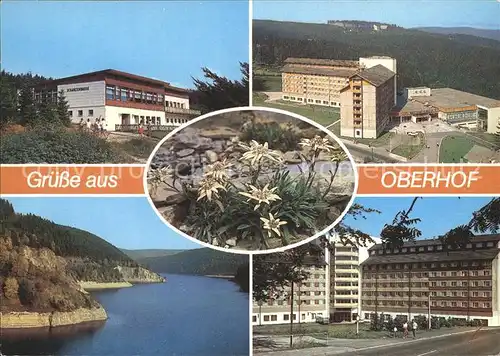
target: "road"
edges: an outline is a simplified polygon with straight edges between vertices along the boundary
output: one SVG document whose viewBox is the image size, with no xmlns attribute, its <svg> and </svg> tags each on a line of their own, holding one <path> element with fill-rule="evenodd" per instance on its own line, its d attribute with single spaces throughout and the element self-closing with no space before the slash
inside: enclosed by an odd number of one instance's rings
<svg viewBox="0 0 500 356">
<path fill-rule="evenodd" d="M 408 341 L 381 347 L 367 348 L 345 353 L 335 355 L 350 356 L 402 356 L 480 356 L 500 356 L 500 328 L 495 329 L 483 329 L 473 332 L 464 334 L 452 335 L 446 337 L 434 338 L 430 338 L 423 340 L 418 340 L 409 339 Z"/>
</svg>

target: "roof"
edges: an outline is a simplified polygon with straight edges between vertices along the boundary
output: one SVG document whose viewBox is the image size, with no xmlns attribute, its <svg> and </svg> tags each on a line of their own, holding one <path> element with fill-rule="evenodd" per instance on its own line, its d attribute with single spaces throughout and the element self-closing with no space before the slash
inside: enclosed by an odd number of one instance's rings
<svg viewBox="0 0 500 356">
<path fill-rule="evenodd" d="M 349 78 L 351 76 L 356 73 L 356 70 L 342 69 L 320 68 L 316 67 L 302 67 L 290 65 L 286 65 L 282 68 L 282 72 L 300 74 L 320 75 L 324 76 L 339 77 Z"/>
<path fill-rule="evenodd" d="M 415 101 L 411 100 L 407 100 L 404 96 L 398 96 L 396 106 L 392 110 L 393 113 L 397 113 L 399 115 L 406 114 L 410 115 L 420 113 L 435 113 L 438 111 L 436 108 L 427 106 L 420 102 Z"/>
<path fill-rule="evenodd" d="M 339 66 L 356 68 L 360 68 L 359 62 L 354 60 L 345 60 L 325 59 L 303 58 L 290 57 L 285 60 L 284 63 L 289 64 L 315 65 L 324 66 Z"/>
<path fill-rule="evenodd" d="M 428 246 L 432 245 L 434 246 L 443 244 L 439 239 L 435 238 L 433 239 L 426 239 L 416 240 L 412 242 L 408 242 L 404 243 L 402 247 L 408 247 L 406 248 L 413 247 Z M 472 243 L 479 242 L 489 242 L 491 241 L 496 242 L 500 241 L 500 234 L 489 234 L 487 235 L 480 235 L 474 236 L 471 240 Z M 383 244 L 376 244 L 371 247 L 370 250 L 377 249 L 383 249 Z"/>
<path fill-rule="evenodd" d="M 180 88 L 170 85 L 170 83 L 160 80 L 142 76 L 129 73 L 117 70 L 110 69 L 103 70 L 85 73 L 67 77 L 60 78 L 41 83 L 41 85 L 54 84 L 61 84 L 70 81 L 72 81 L 89 77 L 102 77 L 113 76 L 127 79 L 137 81 L 148 84 L 152 84 L 156 86 L 161 86 L 168 90 L 170 90 L 184 93 L 188 93 L 188 90 Z"/>
<path fill-rule="evenodd" d="M 468 260 L 481 260 L 486 259 L 490 260 L 495 258 L 499 254 L 500 250 L 496 249 L 485 249 L 487 250 L 450 251 L 449 253 L 445 252 L 426 252 L 407 254 L 400 254 L 372 255 L 361 264 L 364 265 L 399 263 L 411 263 L 434 262 Z"/>
<path fill-rule="evenodd" d="M 426 102 L 438 108 L 465 108 L 477 105 L 485 107 L 489 109 L 491 108 L 500 107 L 500 100 L 493 99 L 474 94 L 469 93 L 450 88 L 431 89 L 431 96 L 412 96 L 412 99 L 421 102 Z"/>
<path fill-rule="evenodd" d="M 376 65 L 376 66 L 363 70 L 355 74 L 355 76 L 359 76 L 372 84 L 377 87 L 383 84 L 395 76 L 395 73 L 385 67 L 381 65 Z"/>
</svg>

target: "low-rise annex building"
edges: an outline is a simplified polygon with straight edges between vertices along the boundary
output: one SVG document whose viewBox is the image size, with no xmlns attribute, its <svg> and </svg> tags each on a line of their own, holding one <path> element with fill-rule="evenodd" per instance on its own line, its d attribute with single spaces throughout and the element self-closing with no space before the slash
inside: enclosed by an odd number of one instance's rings
<svg viewBox="0 0 500 356">
<path fill-rule="evenodd" d="M 199 111 L 190 109 L 189 90 L 173 86 L 166 82 L 111 69 L 109 69 L 47 81 L 34 87 L 34 101 L 49 100 L 56 103 L 59 91 L 64 93 L 69 106 L 69 115 L 73 123 L 89 120 L 93 123 L 99 118 L 104 119 L 107 124 L 107 130 L 111 131 L 120 130 L 126 130 L 142 123 L 146 125 L 155 125 L 178 126 L 199 115 Z"/>
</svg>

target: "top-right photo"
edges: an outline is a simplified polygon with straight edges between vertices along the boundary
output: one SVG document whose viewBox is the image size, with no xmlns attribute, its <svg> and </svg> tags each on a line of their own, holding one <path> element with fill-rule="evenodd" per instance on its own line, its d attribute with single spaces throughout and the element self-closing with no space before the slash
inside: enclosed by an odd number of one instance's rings
<svg viewBox="0 0 500 356">
<path fill-rule="evenodd" d="M 500 0 L 448 1 L 271 1 L 253 0 L 253 105 L 276 108 L 296 113 L 315 121 L 327 128 L 343 142 L 358 163 L 500 163 Z"/>
</svg>

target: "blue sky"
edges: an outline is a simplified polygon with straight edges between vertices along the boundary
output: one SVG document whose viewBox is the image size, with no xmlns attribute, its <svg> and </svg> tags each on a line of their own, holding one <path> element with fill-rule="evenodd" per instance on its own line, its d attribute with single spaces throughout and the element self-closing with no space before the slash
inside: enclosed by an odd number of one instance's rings
<svg viewBox="0 0 500 356">
<path fill-rule="evenodd" d="M 467 26 L 481 28 L 500 29 L 500 2 L 496 0 L 415 0 L 411 1 L 405 0 L 330 0 L 326 1 L 304 0 L 284 0 L 280 1 L 262 0 L 254 0 L 253 13 L 253 19 L 268 19 L 286 21 L 311 22 L 324 23 L 328 20 L 360 20 L 384 22 L 405 27 L 434 26 L 451 27 L 458 27 Z"/>
<path fill-rule="evenodd" d="M 201 67 L 206 67 L 232 79 L 240 79 L 239 62 L 248 62 L 249 55 L 248 36 L 248 1 L 124 1 L 120 2 L 92 1 L 11 1 L 2 1 L 1 11 L 2 49 L 2 69 L 16 73 L 29 71 L 46 76 L 61 77 L 105 69 L 115 69 L 163 80 L 182 87 L 192 88 L 191 76 L 202 77 Z"/>
<path fill-rule="evenodd" d="M 422 219 L 418 226 L 422 233 L 421 238 L 434 238 L 462 224 L 468 223 L 472 217 L 472 213 L 488 203 L 493 198 L 487 197 L 425 197 L 418 200 L 413 209 L 410 217 Z M 368 208 L 376 209 L 382 212 L 381 214 L 372 213 L 367 215 L 367 220 L 362 219 L 354 220 L 351 218 L 346 218 L 345 222 L 352 227 L 356 228 L 372 236 L 379 237 L 385 223 L 391 223 L 397 212 L 408 209 L 413 201 L 413 197 L 368 197 L 364 198 L 358 198 L 354 201 Z"/>
<path fill-rule="evenodd" d="M 145 197 L 130 198 L 48 197 L 31 197 L 19 198 L 7 198 L 13 205 L 16 212 L 21 213 L 31 213 L 53 221 L 59 224 L 74 227 L 91 232 L 118 247 L 129 249 L 190 249 L 203 247 L 181 236 L 165 225 L 155 213 Z"/>
</svg>

